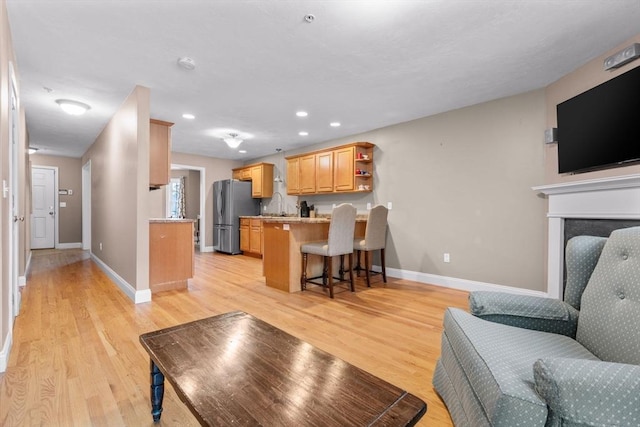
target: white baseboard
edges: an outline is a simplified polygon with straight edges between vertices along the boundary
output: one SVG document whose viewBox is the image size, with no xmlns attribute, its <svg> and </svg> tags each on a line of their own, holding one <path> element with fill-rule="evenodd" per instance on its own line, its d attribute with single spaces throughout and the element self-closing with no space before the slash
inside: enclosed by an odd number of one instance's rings
<svg viewBox="0 0 640 427">
<path fill-rule="evenodd" d="M 74 243 L 58 243 L 58 245 L 56 245 L 56 249 L 82 249 L 83 247 L 82 242 L 78 242 Z"/>
<path fill-rule="evenodd" d="M 32 254 L 31 250 L 27 255 L 27 259 L 26 259 L 24 275 L 18 277 L 18 285 L 23 288 L 26 284 L 26 276 L 27 278 L 29 272 L 32 255 Z"/>
<path fill-rule="evenodd" d="M 437 286 L 467 291 L 492 291 L 505 292 L 515 294 L 548 297 L 546 292 L 530 290 L 489 283 L 468 280 L 426 273 L 391 268 L 387 268 L 387 275 L 395 278 L 404 279 Z M 381 266 L 373 266 L 374 271 L 381 271 Z"/>
<path fill-rule="evenodd" d="M 105 263 L 92 253 L 91 258 L 109 277 L 135 304 L 147 302 L 151 301 L 151 292 L 149 289 L 138 291 L 121 277 Z"/>
<path fill-rule="evenodd" d="M 204 250 L 200 252 L 214 252 L 214 247 L 212 246 L 205 246 Z"/>
<path fill-rule="evenodd" d="M 8 332 L 8 333 L 3 346 L 0 352 L 0 373 L 6 371 L 8 363 L 9 356 L 12 345 L 12 328 Z"/>
</svg>

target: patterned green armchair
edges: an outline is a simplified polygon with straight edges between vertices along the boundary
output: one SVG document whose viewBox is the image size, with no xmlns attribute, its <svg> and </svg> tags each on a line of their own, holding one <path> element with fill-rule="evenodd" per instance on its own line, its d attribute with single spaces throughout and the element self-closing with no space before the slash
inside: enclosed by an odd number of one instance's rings
<svg viewBox="0 0 640 427">
<path fill-rule="evenodd" d="M 473 292 L 470 297 L 470 313 L 450 307 L 445 313 L 441 355 L 434 374 L 433 385 L 446 404 L 456 426 L 640 426 L 640 226 L 614 231 L 608 239 L 589 236 L 578 236 L 569 241 L 566 254 L 567 282 L 564 301 L 491 292 Z"/>
</svg>

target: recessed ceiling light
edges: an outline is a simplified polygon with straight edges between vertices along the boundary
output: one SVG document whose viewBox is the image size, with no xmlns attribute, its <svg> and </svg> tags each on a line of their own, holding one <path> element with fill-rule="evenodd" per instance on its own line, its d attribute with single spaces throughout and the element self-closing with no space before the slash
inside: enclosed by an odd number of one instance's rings
<svg viewBox="0 0 640 427">
<path fill-rule="evenodd" d="M 341 126 L 341 123 L 339 122 L 331 122 L 330 125 L 332 127 L 337 127 Z"/>
<path fill-rule="evenodd" d="M 186 113 L 182 115 L 183 118 L 191 120 L 195 119 L 195 116 L 192 114 Z"/>
<path fill-rule="evenodd" d="M 248 152 L 245 150 L 239 150 L 238 152 L 242 154 L 246 154 Z"/>
<path fill-rule="evenodd" d="M 308 113 L 304 111 L 298 111 L 297 113 L 296 111 L 296 116 L 301 117 L 307 117 L 308 115 Z"/>
<path fill-rule="evenodd" d="M 299 135 L 302 136 L 307 136 L 309 135 L 308 132 L 304 131 L 299 132 Z"/>
<path fill-rule="evenodd" d="M 62 109 L 64 111 L 68 114 L 73 115 L 82 115 L 88 111 L 91 107 L 87 104 L 81 102 L 65 99 L 59 99 L 55 101 Z"/>
</svg>

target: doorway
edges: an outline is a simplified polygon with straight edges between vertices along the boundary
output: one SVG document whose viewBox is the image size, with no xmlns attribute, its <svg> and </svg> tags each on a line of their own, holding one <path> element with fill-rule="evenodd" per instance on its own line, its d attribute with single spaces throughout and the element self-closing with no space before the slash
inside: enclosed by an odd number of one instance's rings
<svg viewBox="0 0 640 427">
<path fill-rule="evenodd" d="M 205 210 L 205 168 L 203 167 L 179 164 L 171 164 L 172 170 L 181 169 L 179 170 L 199 171 L 199 212 L 194 227 L 197 233 L 196 240 L 196 251 L 205 252 L 206 245 L 205 244 L 205 237 L 204 233 L 206 229 L 206 219 L 204 214 Z M 169 199 L 167 199 L 167 207 L 169 204 Z"/>
<path fill-rule="evenodd" d="M 57 203 L 57 168 L 41 166 L 34 166 L 32 169 L 32 189 L 31 187 L 32 201 L 31 232 L 31 249 L 41 249 L 54 248 L 57 240 L 56 237 L 57 226 L 56 215 L 57 211 L 56 207 Z"/>
<path fill-rule="evenodd" d="M 24 221 L 24 216 L 20 214 L 20 200 L 18 171 L 19 159 L 19 116 L 18 95 L 16 87 L 15 76 L 12 63 L 9 64 L 10 78 L 10 95 L 9 130 L 10 134 L 9 149 L 9 187 L 8 185 L 10 203 L 9 232 L 10 247 L 9 256 L 10 298 L 9 311 L 11 315 L 11 319 L 19 314 L 21 302 L 21 294 L 19 290 L 19 223 Z M 6 182 L 3 182 L 3 188 L 7 188 Z M 6 189 L 3 195 L 7 198 Z M 12 325 L 12 321 L 8 324 Z"/>
</svg>

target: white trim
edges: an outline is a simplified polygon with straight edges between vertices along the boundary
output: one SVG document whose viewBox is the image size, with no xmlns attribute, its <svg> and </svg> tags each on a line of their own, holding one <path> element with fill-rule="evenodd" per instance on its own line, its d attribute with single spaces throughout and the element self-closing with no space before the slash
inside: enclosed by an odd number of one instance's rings
<svg viewBox="0 0 640 427">
<path fill-rule="evenodd" d="M 205 243 L 206 233 L 203 232 L 206 230 L 206 217 L 205 213 L 206 197 L 206 190 L 205 186 L 206 178 L 206 168 L 204 167 L 181 164 L 173 163 L 170 166 L 178 168 L 192 170 L 196 170 L 200 172 L 200 225 L 200 252 L 213 252 L 213 246 L 208 249 L 210 247 L 205 247 Z"/>
<path fill-rule="evenodd" d="M 19 286 L 22 287 L 26 286 L 26 277 L 27 277 L 29 273 L 31 260 L 32 256 L 32 252 L 30 251 L 27 256 L 25 267 L 24 276 L 20 276 L 19 279 Z"/>
<path fill-rule="evenodd" d="M 82 167 L 82 249 L 87 250 L 91 250 L 91 202 L 92 204 L 91 195 L 91 158 Z"/>
<path fill-rule="evenodd" d="M 138 291 L 114 271 L 105 263 L 96 256 L 95 254 L 91 253 L 91 258 L 120 289 L 136 304 L 151 301 L 151 293 L 149 289 Z"/>
<path fill-rule="evenodd" d="M 26 276 L 19 276 L 18 279 L 18 285 L 19 287 L 23 287 L 26 286 Z"/>
<path fill-rule="evenodd" d="M 214 246 L 205 246 L 203 251 L 202 249 L 201 252 L 214 252 Z"/>
<path fill-rule="evenodd" d="M 12 345 L 12 329 L 9 329 L 7 336 L 4 343 L 3 347 L 0 351 L 0 373 L 6 371 L 8 363 L 9 356 Z"/>
<path fill-rule="evenodd" d="M 549 297 L 563 299 L 564 253 L 564 222 L 566 218 L 589 219 L 640 219 L 640 174 L 633 174 L 624 176 L 603 178 L 531 187 L 533 190 L 545 194 L 548 198 L 548 207 L 547 290 Z"/>
<path fill-rule="evenodd" d="M 532 190 L 540 192 L 546 195 L 557 194 L 573 193 L 589 191 L 596 191 L 625 188 L 632 188 L 640 186 L 640 173 L 616 177 L 602 178 L 587 180 L 561 183 L 532 187 Z"/>
<path fill-rule="evenodd" d="M 427 273 L 404 270 L 392 268 L 386 268 L 387 276 L 427 284 L 471 292 L 472 291 L 490 291 L 505 292 L 513 294 L 526 295 L 544 297 L 550 296 L 544 292 L 489 283 L 475 281 L 444 276 Z M 376 271 L 380 270 L 380 266 L 373 266 Z"/>
<path fill-rule="evenodd" d="M 73 243 L 59 243 L 56 247 L 56 249 L 82 249 L 83 247 L 83 243 L 81 242 L 77 242 Z"/>
</svg>

